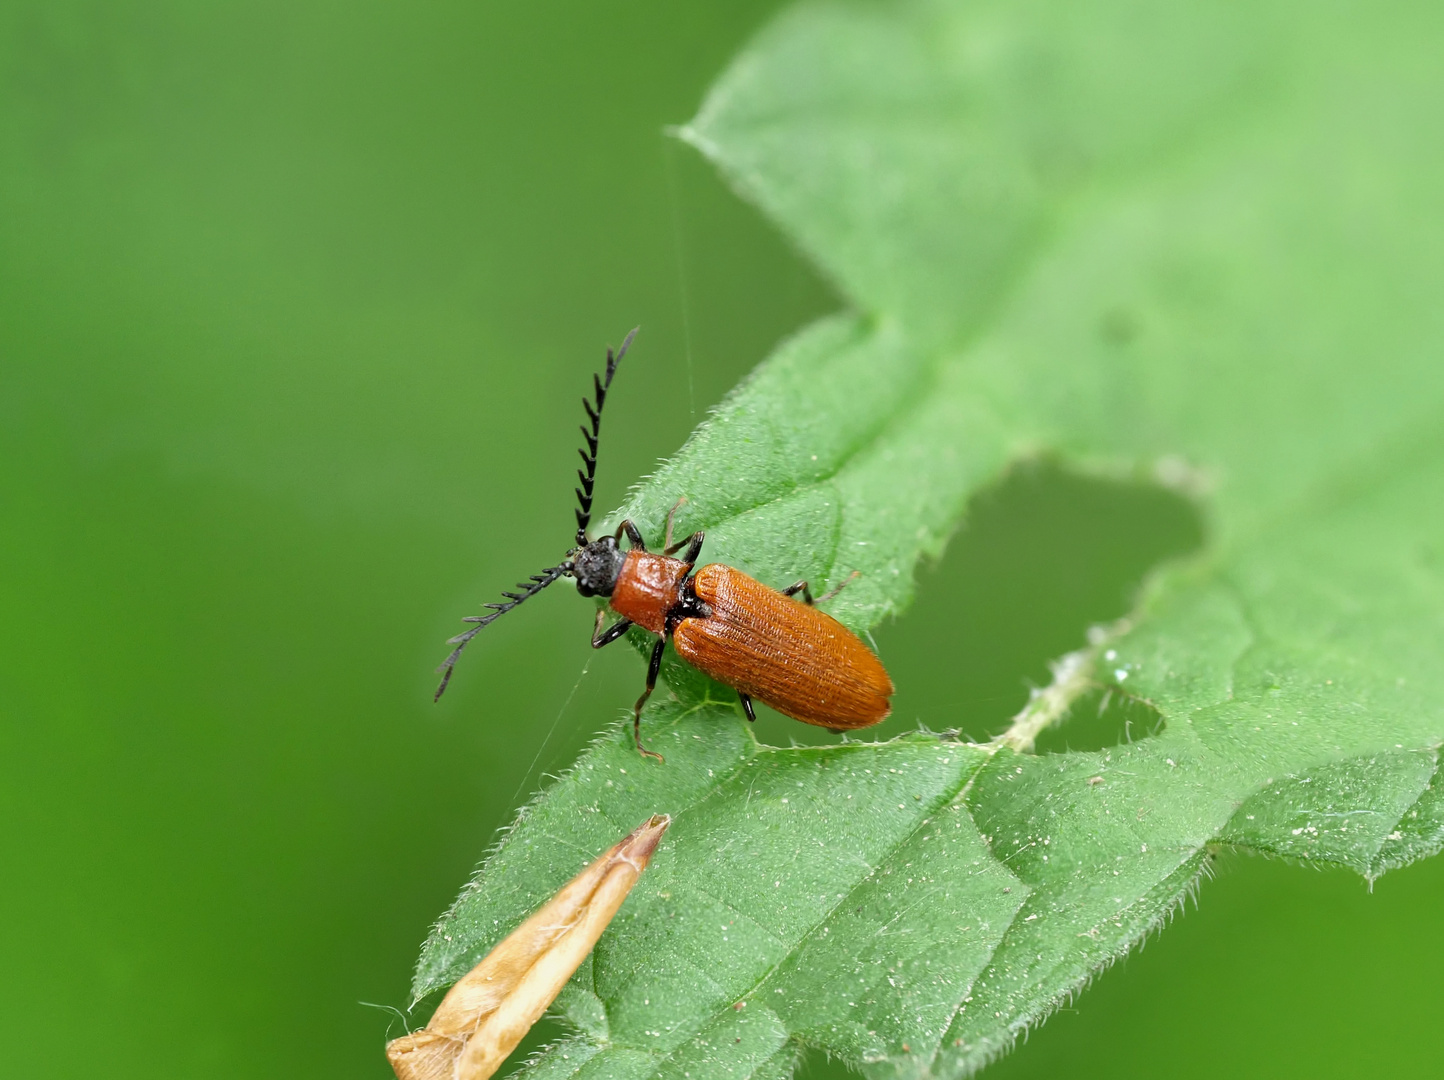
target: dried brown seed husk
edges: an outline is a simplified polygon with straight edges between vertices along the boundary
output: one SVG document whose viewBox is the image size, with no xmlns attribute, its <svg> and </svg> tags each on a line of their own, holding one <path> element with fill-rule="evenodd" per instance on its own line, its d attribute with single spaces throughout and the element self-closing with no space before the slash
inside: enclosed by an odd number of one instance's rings
<svg viewBox="0 0 1444 1080">
<path fill-rule="evenodd" d="M 449 991 L 424 1029 L 388 1043 L 387 1055 L 399 1080 L 484 1080 L 492 1076 L 534 1023 L 541 1017 L 605 929 L 647 865 L 671 818 L 654 816 L 593 862 L 507 937 Z"/>
</svg>

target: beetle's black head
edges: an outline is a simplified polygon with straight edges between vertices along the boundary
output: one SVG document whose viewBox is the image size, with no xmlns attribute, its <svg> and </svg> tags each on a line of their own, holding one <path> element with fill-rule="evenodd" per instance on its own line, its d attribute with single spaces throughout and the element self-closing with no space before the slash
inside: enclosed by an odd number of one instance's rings
<svg viewBox="0 0 1444 1080">
<path fill-rule="evenodd" d="M 570 557 L 572 564 L 571 576 L 576 579 L 578 591 L 582 596 L 611 595 L 621 572 L 626 555 L 620 548 L 615 537 L 608 535 L 574 550 Z"/>
</svg>

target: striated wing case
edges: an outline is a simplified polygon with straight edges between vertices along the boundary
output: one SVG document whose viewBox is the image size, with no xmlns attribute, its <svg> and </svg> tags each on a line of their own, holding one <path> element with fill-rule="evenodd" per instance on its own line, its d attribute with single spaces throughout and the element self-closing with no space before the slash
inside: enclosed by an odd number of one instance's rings
<svg viewBox="0 0 1444 1080">
<path fill-rule="evenodd" d="M 697 595 L 713 609 L 710 619 L 683 619 L 674 632 L 674 645 L 679 655 L 696 668 L 802 722 L 835 729 L 864 728 L 888 717 L 893 686 L 880 661 L 856 636 L 827 614 L 765 586 L 737 570 L 719 563 L 700 568 L 693 579 Z"/>
</svg>

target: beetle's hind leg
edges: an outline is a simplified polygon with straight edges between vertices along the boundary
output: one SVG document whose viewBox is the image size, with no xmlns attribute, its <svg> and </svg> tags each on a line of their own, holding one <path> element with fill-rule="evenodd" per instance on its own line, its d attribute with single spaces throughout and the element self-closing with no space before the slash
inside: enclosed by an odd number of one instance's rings
<svg viewBox="0 0 1444 1080">
<path fill-rule="evenodd" d="M 666 641 L 666 636 L 661 636 L 657 641 L 652 652 L 649 665 L 645 690 L 634 705 L 634 739 L 637 750 L 644 756 L 654 758 L 660 762 L 666 761 L 662 755 L 646 748 L 641 741 L 640 730 L 640 717 L 643 707 L 653 691 L 659 674 Z"/>
<path fill-rule="evenodd" d="M 811 594 L 808 581 L 804 579 L 794 583 L 794 584 L 782 590 L 783 595 L 791 597 L 796 595 L 799 591 L 803 594 L 803 602 L 809 606 L 813 606 L 815 602 Z"/>
<path fill-rule="evenodd" d="M 746 717 L 749 722 L 755 723 L 756 719 L 752 700 L 750 695 L 738 690 L 738 695 Z"/>
<path fill-rule="evenodd" d="M 795 596 L 799 591 L 803 594 L 804 602 L 809 606 L 814 606 L 830 600 L 840 593 L 848 584 L 861 575 L 860 571 L 854 570 L 842 583 L 823 595 L 814 599 L 810 592 L 809 584 L 805 579 L 797 582 L 781 591 L 787 596 Z"/>
</svg>

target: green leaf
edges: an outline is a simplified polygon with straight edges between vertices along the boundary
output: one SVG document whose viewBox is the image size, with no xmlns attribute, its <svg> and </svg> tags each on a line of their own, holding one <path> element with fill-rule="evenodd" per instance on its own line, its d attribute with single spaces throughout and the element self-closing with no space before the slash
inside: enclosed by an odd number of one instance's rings
<svg viewBox="0 0 1444 1080">
<path fill-rule="evenodd" d="M 1444 103 L 1440 10 L 1389 5 L 1358 14 L 1284 3 L 1207 7 L 1093 0 L 1083 3 L 808 5 L 786 12 L 739 57 L 683 132 L 834 280 L 853 308 L 787 341 L 622 508 L 653 539 L 680 494 L 679 527 L 708 529 L 707 560 L 729 562 L 776 586 L 807 576 L 816 588 L 860 571 L 833 611 L 860 632 L 907 605 L 918 559 L 938 554 L 972 498 L 1019 458 L 1048 452 L 1078 471 L 1152 478 L 1196 497 L 1211 526 L 1206 551 L 1155 575 L 1133 615 L 1057 665 L 1057 678 L 996 742 L 978 747 L 919 732 L 888 743 L 781 749 L 757 746 L 727 692 L 676 663 L 643 724 L 667 765 L 638 760 L 626 731 L 612 731 L 528 809 L 425 945 L 414 988 L 419 997 L 452 981 L 587 860 L 652 812 L 677 819 L 649 872 L 558 1005 L 580 1033 L 530 1066 L 538 1076 L 787 1076 L 799 1046 L 820 1047 L 875 1076 L 964 1076 L 994 1057 L 1175 910 L 1221 844 L 1354 869 L 1371 878 L 1444 845 L 1437 749 L 1444 740 L 1444 306 L 1444 149 L 1428 134 Z M 1092 753 L 1032 754 L 1033 737 L 1096 687 L 1151 703 L 1165 722 L 1159 735 Z"/>
</svg>

